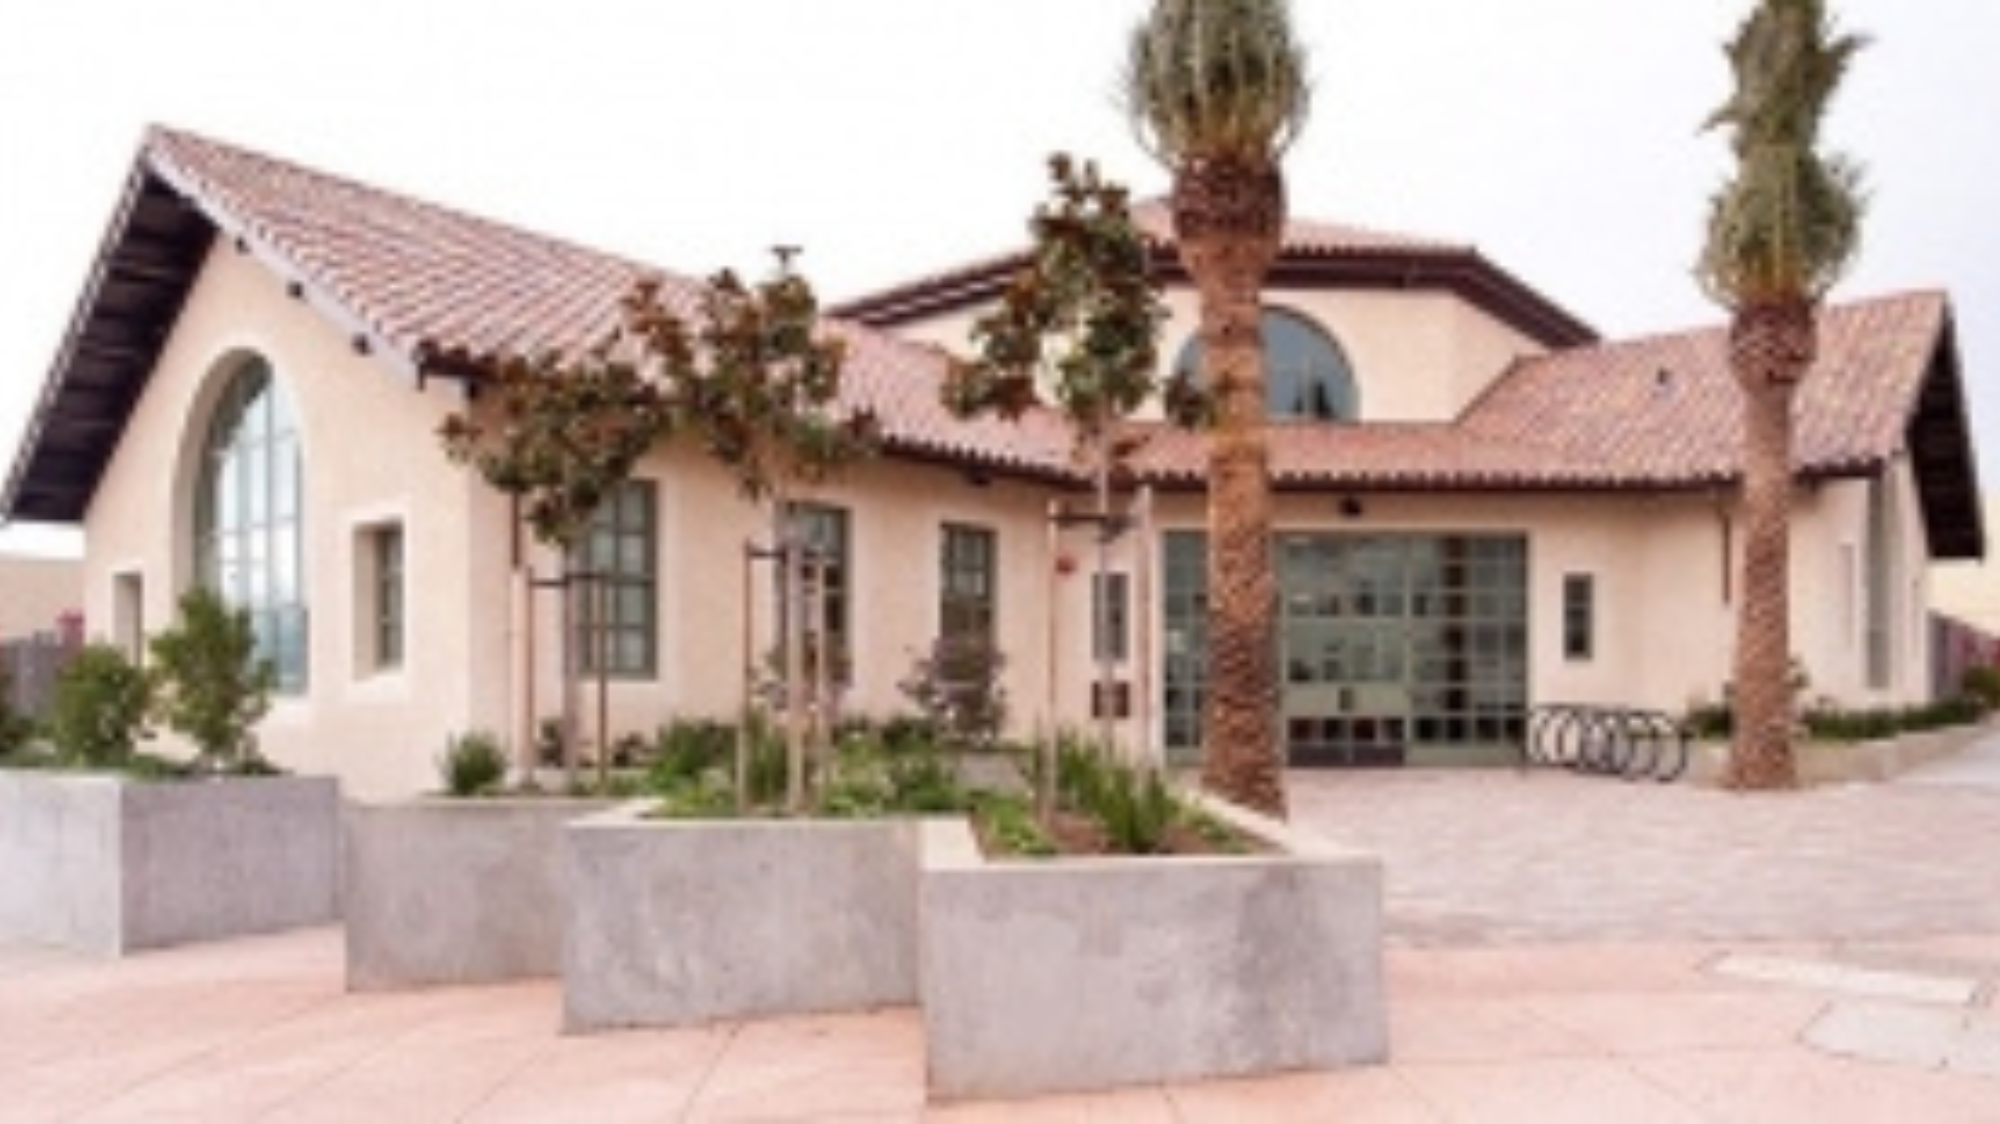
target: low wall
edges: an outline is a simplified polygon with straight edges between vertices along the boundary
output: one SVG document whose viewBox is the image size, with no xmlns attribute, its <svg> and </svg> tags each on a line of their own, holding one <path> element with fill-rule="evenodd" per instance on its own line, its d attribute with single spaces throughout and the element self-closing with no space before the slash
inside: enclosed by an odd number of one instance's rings
<svg viewBox="0 0 2000 1124">
<path fill-rule="evenodd" d="M 569 910 L 563 957 L 565 1024 L 571 1031 L 698 1024 L 728 1018 L 861 1009 L 911 1003 L 916 999 L 916 821 L 682 821 L 646 819 L 639 804 L 572 822 L 563 832 Z"/>
<path fill-rule="evenodd" d="M 113 777 L 36 772 L 0 772 L 0 937 L 63 945 L 106 957 L 147 949 L 330 923 L 339 918 L 338 783 L 330 778 L 237 778 L 209 781 L 139 783 Z"/>
<path fill-rule="evenodd" d="M 1991 724 L 1984 723 L 1904 734 L 1888 739 L 1849 743 L 1809 741 L 1796 744 L 1795 759 L 1800 784 L 1807 786 L 1885 782 L 1927 763 L 1956 754 L 1994 731 Z M 1686 781 L 1699 785 L 1720 786 L 1726 776 L 1729 747 L 1725 742 L 1701 742 L 1692 747 Z"/>
<path fill-rule="evenodd" d="M 1379 1062 L 1388 1054 L 1382 959 L 1382 873 L 1380 862 L 1219 804 L 1216 813 L 1272 843 L 1274 853 L 1245 856 L 997 862 L 985 860 L 965 822 L 934 821 L 924 824 L 921 979 L 931 1092 L 943 1098 L 1001 1097 Z"/>
<path fill-rule="evenodd" d="M 457 800 L 440 798 L 390 803 L 348 803 L 343 812 L 343 873 L 347 987 L 358 991 L 497 982 L 558 976 L 561 971 L 564 910 L 562 828 L 568 821 L 613 807 L 612 801 L 542 798 Z"/>
</svg>

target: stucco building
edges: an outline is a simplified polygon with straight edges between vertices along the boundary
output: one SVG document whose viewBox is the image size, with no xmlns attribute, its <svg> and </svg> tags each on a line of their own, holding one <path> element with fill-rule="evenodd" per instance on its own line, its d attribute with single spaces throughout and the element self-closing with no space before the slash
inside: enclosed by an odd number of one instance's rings
<svg viewBox="0 0 2000 1124">
<path fill-rule="evenodd" d="M 0 500 L 9 519 L 83 524 L 87 619 L 103 637 L 134 645 L 190 582 L 213 581 L 251 611 L 283 685 L 261 744 L 289 766 L 338 772 L 360 793 L 424 788 L 448 732 L 519 728 L 557 700 L 552 596 L 522 594 L 510 576 L 519 557 L 550 575 L 557 566 L 513 530 L 506 501 L 443 456 L 436 430 L 452 412 L 481 406 L 472 389 L 491 357 L 596 339 L 645 266 L 178 132 L 150 133 Z M 1611 342 L 1470 248 L 1296 221 L 1267 291 L 1285 676 L 1281 700 L 1290 752 L 1301 764 L 1504 760 L 1532 703 L 1620 702 L 1675 710 L 1723 692 L 1734 616 L 1739 421 L 1721 327 Z M 814 536 L 836 562 L 830 624 L 851 656 L 848 710 L 893 712 L 912 657 L 945 628 L 985 628 L 1005 653 L 1013 719 L 1023 727 L 1089 717 L 1097 654 L 1109 654 L 1129 697 L 1121 735 L 1179 758 L 1194 749 L 1202 687 L 1202 439 L 1158 428 L 1133 462 L 1151 514 L 1111 550 L 1116 579 L 1094 587 L 1081 532 L 1052 530 L 1051 504 L 1081 503 L 1085 483 L 1059 419 L 1034 411 L 1019 423 L 954 420 L 937 401 L 944 356 L 1021 260 L 1017 253 L 931 276 L 836 309 L 851 350 L 846 396 L 881 419 L 885 454 L 804 500 Z M 1828 309 L 1819 367 L 1799 403 L 1795 642 L 1815 692 L 1852 706 L 1915 700 L 1929 693 L 1926 571 L 1931 560 L 1980 557 L 1985 549 L 1949 299 L 1934 291 L 1873 297 Z M 766 521 L 698 451 L 667 445 L 599 515 L 584 560 L 625 579 L 584 645 L 607 663 L 613 733 L 735 709 L 746 655 L 739 634 L 745 588 L 768 637 L 770 580 L 743 581 L 742 544 L 763 537 Z M 1160 209 L 1142 209 L 1169 292 L 1168 354 L 1188 363 L 1195 308 Z M 530 611 L 539 637 L 531 670 L 517 659 Z M 1094 637 L 1093 589 L 1117 609 Z"/>
</svg>

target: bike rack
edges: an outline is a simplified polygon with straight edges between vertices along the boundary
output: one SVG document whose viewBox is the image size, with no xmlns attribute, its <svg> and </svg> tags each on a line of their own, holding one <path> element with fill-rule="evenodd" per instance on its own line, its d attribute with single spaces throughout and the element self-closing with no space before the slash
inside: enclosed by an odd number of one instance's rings
<svg viewBox="0 0 2000 1124">
<path fill-rule="evenodd" d="M 1651 779 L 1664 783 L 1677 780 L 1689 764 L 1689 735 L 1676 719 L 1663 712 L 1631 707 L 1570 704 L 1546 704 L 1530 709 L 1521 750 L 1523 766 L 1541 765 L 1632 780 Z"/>
</svg>

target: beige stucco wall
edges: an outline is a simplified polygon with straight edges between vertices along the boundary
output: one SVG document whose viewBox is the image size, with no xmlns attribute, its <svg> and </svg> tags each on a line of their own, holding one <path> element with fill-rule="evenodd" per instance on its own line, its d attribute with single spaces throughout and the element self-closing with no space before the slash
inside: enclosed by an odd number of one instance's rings
<svg viewBox="0 0 2000 1124">
<path fill-rule="evenodd" d="M 1018 726 L 1024 730 L 1043 714 L 1047 663 L 1042 628 L 1053 582 L 1044 517 L 1047 495 L 1038 487 L 1005 481 L 976 483 L 955 469 L 878 461 L 861 466 L 832 483 L 802 491 L 798 500 L 846 508 L 850 521 L 850 629 L 859 658 L 841 704 L 846 714 L 885 715 L 909 709 L 898 685 L 939 629 L 939 571 L 943 524 L 965 523 L 994 531 L 998 550 L 996 640 L 1008 661 L 1004 682 Z M 648 734 L 675 717 L 733 717 L 739 703 L 745 658 L 743 544 L 770 545 L 770 509 L 746 502 L 724 471 L 693 450 L 670 446 L 648 458 L 636 475 L 655 482 L 658 507 L 661 643 L 657 674 L 645 679 L 611 679 L 608 684 L 609 735 Z M 544 596 L 539 603 L 537 635 L 550 639 L 538 646 L 537 713 L 546 718 L 560 713 L 559 602 Z M 774 576 L 768 564 L 759 564 L 750 583 L 753 630 L 750 655 L 760 662 L 776 647 Z M 598 699 L 595 678 L 583 684 L 579 709 L 586 739 L 595 739 Z M 557 570 L 553 556 L 538 551 L 538 569 L 547 576 Z"/>
<path fill-rule="evenodd" d="M 60 616 L 83 610 L 83 566 L 81 560 L 0 556 L 0 640 L 11 640 L 56 631 Z"/>
<path fill-rule="evenodd" d="M 225 246 L 211 256 L 88 513 L 83 605 L 94 634 L 120 638 L 121 612 L 149 629 L 170 618 L 174 596 L 193 579 L 188 506 L 197 452 L 231 356 L 253 351 L 268 358 L 303 423 L 311 679 L 305 695 L 280 701 L 261 733 L 266 751 L 292 768 L 339 773 L 356 795 L 408 792 L 435 786 L 433 760 L 450 731 L 510 729 L 509 528 L 505 502 L 440 454 L 434 430 L 463 401 L 451 384 L 420 390 L 385 364 L 356 353 L 316 310 L 287 296 L 277 276 Z M 1702 493 L 1659 496 L 1363 496 L 1360 517 L 1341 515 L 1338 494 L 1280 497 L 1282 530 L 1524 533 L 1529 538 L 1531 697 L 1537 701 L 1627 702 L 1674 710 L 1721 693 L 1735 620 L 1723 563 L 1732 498 Z M 879 461 L 802 497 L 847 507 L 852 514 L 852 628 L 860 657 L 847 710 L 879 715 L 902 709 L 898 682 L 937 629 L 940 525 L 959 521 L 993 528 L 1000 544 L 998 634 L 1017 732 L 1055 721 L 1086 722 L 1090 684 L 1089 533 L 1073 529 L 1052 545 L 1045 515 L 1052 491 L 1025 482 L 977 482 L 949 466 Z M 741 544 L 769 536 L 766 522 L 698 452 L 672 447 L 647 458 L 639 473 L 658 482 L 661 646 L 657 676 L 612 687 L 610 733 L 649 733 L 671 717 L 734 713 L 743 664 Z M 1845 553 L 1866 531 L 1866 482 L 1835 482 L 1801 491 L 1795 545 L 1797 645 L 1819 692 L 1851 704 L 1919 698 L 1928 679 L 1920 616 L 1926 596 L 1920 525 L 1908 470 L 1899 464 L 1892 480 L 1898 497 L 1897 672 L 1889 689 L 1870 692 L 1848 602 L 1855 580 Z M 1385 296 L 1275 294 L 1273 301 L 1332 323 L 1363 376 L 1364 409 L 1434 416 L 1482 386 L 1527 344 L 1463 306 L 1416 294 L 1400 311 Z M 373 672 L 358 647 L 361 530 L 388 520 L 405 529 L 409 624 L 403 669 Z M 1561 588 L 1566 573 L 1593 573 L 1598 581 L 1597 653 L 1590 662 L 1565 661 L 1561 649 Z M 536 714 L 559 710 L 555 598 L 538 595 Z M 1113 568 L 1156 575 L 1140 612 L 1158 616 L 1157 539 L 1129 539 L 1114 550 Z M 1198 527 L 1201 497 L 1175 494 L 1158 499 L 1160 527 Z M 771 577 L 766 569 L 752 584 L 759 653 L 771 647 Z M 1139 638 L 1119 678 L 1154 688 Z M 119 604 L 119 578 L 137 576 L 143 595 L 138 614 Z M 1453 387 L 1429 398 L 1403 386 L 1436 376 Z M 1129 741 L 1153 744 L 1134 720 L 1121 727 Z M 543 576 L 558 570 L 544 552 L 530 552 Z M 1060 574 L 1055 554 L 1074 559 L 1073 572 Z M 586 730 L 596 706 L 585 692 Z"/>
<path fill-rule="evenodd" d="M 211 409 L 239 355 L 265 356 L 293 404 L 302 431 L 305 585 L 310 622 L 309 687 L 301 696 L 280 698 L 259 732 L 264 752 L 296 770 L 339 773 L 356 793 L 407 791 L 434 786 L 433 760 L 449 730 L 490 723 L 502 714 L 498 692 L 504 692 L 505 613 L 469 608 L 504 602 L 505 541 L 491 539 L 496 503 L 440 454 L 434 429 L 460 401 L 449 384 L 420 391 L 382 364 L 352 351 L 319 313 L 287 296 L 280 278 L 220 242 L 209 258 L 86 515 L 85 611 L 94 635 L 128 641 L 132 605 L 120 605 L 118 578 L 137 579 L 142 593 L 138 625 L 150 633 L 172 617 L 176 595 L 194 580 L 189 501 Z M 362 528 L 390 520 L 403 525 L 408 579 L 407 660 L 398 672 L 377 673 L 362 665 L 356 646 L 359 605 L 357 546 Z"/>
</svg>

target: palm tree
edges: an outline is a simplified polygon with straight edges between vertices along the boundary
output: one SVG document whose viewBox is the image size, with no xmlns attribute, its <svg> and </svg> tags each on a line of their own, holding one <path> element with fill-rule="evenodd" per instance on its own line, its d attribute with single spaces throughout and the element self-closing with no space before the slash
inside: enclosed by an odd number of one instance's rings
<svg viewBox="0 0 2000 1124">
<path fill-rule="evenodd" d="M 1863 199 L 1856 165 L 1818 150 L 1820 125 L 1833 95 L 1865 39 L 1838 33 L 1821 0 L 1761 0 L 1726 49 L 1737 79 L 1734 96 L 1707 123 L 1731 129 L 1736 172 L 1712 200 L 1706 247 L 1696 272 L 1711 297 L 1731 311 L 1730 361 L 1741 391 L 1745 422 L 1743 495 L 1744 553 L 1734 675 L 1736 730 L 1729 771 L 1730 785 L 1746 789 L 1788 788 L 1795 784 L 1789 638 L 1789 526 L 1793 470 L 1793 401 L 1816 356 L 1818 306 L 1858 252 Z"/>
<path fill-rule="evenodd" d="M 1126 103 L 1142 143 L 1173 175 L 1171 208 L 1180 258 L 1199 291 L 1202 351 L 1215 414 L 1210 446 L 1209 523 L 1210 622 L 1209 685 L 1205 717 L 1203 784 L 1230 800 L 1283 816 L 1285 797 L 1278 739 L 1275 609 L 1261 311 L 1262 283 L 1281 245 L 1287 213 L 1281 159 L 1304 122 L 1310 101 L 1304 51 L 1293 36 L 1286 0 L 1157 0 L 1150 17 L 1134 31 L 1125 86 Z"/>
</svg>

